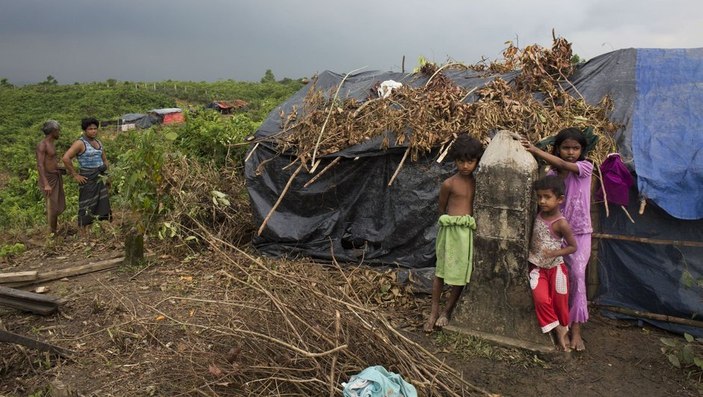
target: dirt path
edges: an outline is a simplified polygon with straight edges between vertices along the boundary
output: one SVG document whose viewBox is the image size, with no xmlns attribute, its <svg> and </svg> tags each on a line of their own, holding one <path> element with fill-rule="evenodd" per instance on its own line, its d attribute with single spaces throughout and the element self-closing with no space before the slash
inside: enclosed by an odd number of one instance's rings
<svg viewBox="0 0 703 397">
<path fill-rule="evenodd" d="M 0 346 L 0 396 L 45 396 L 52 387 L 72 391 L 70 395 L 105 396 L 172 395 L 165 383 L 177 381 L 169 378 L 179 354 L 197 362 L 187 340 L 159 327 L 148 307 L 176 296 L 196 296 L 202 300 L 213 294 L 218 279 L 211 276 L 214 265 L 204 257 L 196 259 L 156 254 L 156 260 L 146 269 L 124 268 L 45 283 L 50 293 L 68 299 L 60 314 L 46 317 L 24 314 L 13 310 L 0 308 L 1 326 L 10 331 L 27 335 L 74 350 L 76 354 L 73 360 L 57 360 L 42 353 L 6 344 Z M 429 308 L 428 296 L 400 295 L 397 301 L 381 305 L 407 335 L 461 372 L 470 383 L 493 393 L 508 396 L 572 395 L 581 396 L 701 396 L 703 392 L 699 379 L 688 379 L 685 372 L 672 367 L 662 353 L 659 337 L 672 337 L 654 328 L 605 318 L 595 313 L 584 330 L 588 351 L 545 357 L 522 351 L 497 347 L 478 340 L 440 332 L 427 336 L 422 331 L 422 325 Z M 48 251 L 40 248 L 32 249 L 8 263 L 0 264 L 0 271 L 64 268 L 72 264 L 114 255 L 116 245 L 106 241 L 86 246 L 73 237 Z M 126 323 L 135 317 L 150 319 L 149 328 Z M 222 388 L 207 395 L 234 395 Z M 191 315 L 195 321 L 209 322 L 207 317 L 199 318 L 197 313 Z M 182 390 L 183 395 L 202 395 L 191 390 Z M 179 302 L 171 302 L 178 309 Z"/>
</svg>

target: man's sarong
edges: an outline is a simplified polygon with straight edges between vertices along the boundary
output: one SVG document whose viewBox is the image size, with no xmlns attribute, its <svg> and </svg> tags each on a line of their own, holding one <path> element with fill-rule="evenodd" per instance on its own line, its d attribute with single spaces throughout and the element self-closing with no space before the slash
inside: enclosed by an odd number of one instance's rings
<svg viewBox="0 0 703 397">
<path fill-rule="evenodd" d="M 456 286 L 461 286 L 465 285 L 469 282 L 472 271 L 473 243 L 473 232 L 476 228 L 476 224 L 474 218 L 468 215 L 460 216 L 441 215 L 438 221 L 439 228 L 436 243 L 436 253 L 437 259 L 435 272 L 436 276 L 444 279 L 445 284 Z"/>
<path fill-rule="evenodd" d="M 99 168 L 80 169 L 80 174 L 88 179 L 85 184 L 79 186 L 79 198 L 78 221 L 79 226 L 83 226 L 92 224 L 94 220 L 111 220 L 111 210 L 108 189 L 100 177 L 107 168 L 103 166 Z"/>
<path fill-rule="evenodd" d="M 65 209 L 65 197 L 63 185 L 63 179 L 61 174 L 58 170 L 54 172 L 47 172 L 46 175 L 47 181 L 52 190 L 51 194 L 46 196 L 47 211 L 47 215 L 52 216 L 52 215 L 59 216 Z M 43 187 L 39 181 L 39 188 L 42 193 L 44 193 L 44 185 Z"/>
</svg>

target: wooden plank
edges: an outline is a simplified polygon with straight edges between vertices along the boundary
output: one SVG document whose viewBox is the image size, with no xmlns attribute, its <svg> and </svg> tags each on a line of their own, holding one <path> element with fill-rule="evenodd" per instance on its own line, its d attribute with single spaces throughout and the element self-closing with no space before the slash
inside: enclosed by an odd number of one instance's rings
<svg viewBox="0 0 703 397">
<path fill-rule="evenodd" d="M 43 342 L 27 337 L 2 330 L 0 330 L 0 342 L 12 343 L 21 345 L 42 351 L 46 351 L 62 357 L 69 357 L 73 352 L 55 345 Z"/>
<path fill-rule="evenodd" d="M 518 339 L 469 329 L 451 325 L 443 326 L 443 330 L 476 337 L 501 345 L 509 347 L 514 347 L 542 353 L 553 353 L 558 352 L 553 345 L 539 344 Z"/>
<path fill-rule="evenodd" d="M 33 280 L 37 278 L 38 272 L 36 271 L 21 271 L 23 272 L 0 273 L 0 284 L 15 282 L 20 282 L 29 281 Z"/>
<path fill-rule="evenodd" d="M 7 286 L 12 287 L 20 287 L 53 280 L 96 272 L 116 267 L 124 261 L 124 257 L 120 257 L 67 268 L 54 271 L 42 272 L 38 273 L 37 279 L 24 282 L 9 283 Z"/>
</svg>

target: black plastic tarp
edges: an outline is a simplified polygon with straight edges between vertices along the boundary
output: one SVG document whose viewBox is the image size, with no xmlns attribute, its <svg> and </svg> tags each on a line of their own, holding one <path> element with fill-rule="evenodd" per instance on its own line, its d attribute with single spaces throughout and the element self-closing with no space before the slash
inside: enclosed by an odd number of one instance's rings
<svg viewBox="0 0 703 397">
<path fill-rule="evenodd" d="M 324 158 L 317 171 L 323 169 L 334 157 L 342 157 L 341 161 L 308 188 L 302 188 L 313 176 L 303 172 L 296 177 L 280 205 L 272 215 L 261 236 L 254 238 L 254 244 L 260 251 L 273 255 L 299 255 L 321 260 L 332 260 L 332 254 L 337 261 L 390 265 L 416 269 L 434 266 L 434 243 L 438 213 L 437 204 L 439 186 L 453 171 L 452 163 L 437 164 L 438 151 L 430 152 L 416 162 L 406 161 L 392 184 L 387 186 L 402 158 L 405 149 L 392 145 L 389 150 L 380 149 L 383 137 L 378 137 Z M 291 158 L 262 142 L 245 165 L 245 173 L 253 211 L 255 224 L 259 226 L 280 195 L 297 165 L 290 166 Z M 376 83 L 392 80 L 408 85 L 419 86 L 427 82 L 427 76 L 386 72 L 366 72 L 347 77 L 339 93 L 339 98 L 354 98 L 363 101 L 374 95 L 372 89 Z M 484 85 L 496 77 L 473 71 L 451 71 L 446 74 L 457 84 L 469 89 Z M 319 75 L 315 88 L 331 97 L 345 76 L 325 71 Z M 281 132 L 281 122 L 278 108 L 262 124 L 256 135 L 257 139 Z M 308 85 L 281 106 L 287 114 L 295 105 L 299 110 L 307 92 L 313 85 Z M 512 73 L 503 77 L 510 81 L 516 75 Z"/>
<path fill-rule="evenodd" d="M 434 266 L 434 241 L 436 230 L 438 185 L 453 172 L 450 166 L 436 164 L 433 153 L 412 164 L 406 163 L 391 186 L 386 185 L 402 160 L 403 151 L 392 150 L 384 155 L 358 159 L 344 158 L 309 187 L 302 188 L 313 176 L 304 172 L 295 178 L 285 197 L 270 219 L 260 238 L 255 238 L 254 243 L 259 250 L 275 256 L 300 255 L 328 261 L 333 257 L 341 262 L 381 264 L 415 268 Z M 249 191 L 256 225 L 260 224 L 278 198 L 289 178 L 292 170 L 283 168 L 290 165 L 291 158 L 279 156 L 268 148 L 260 146 L 246 165 Z M 323 159 L 320 169 L 328 164 L 332 159 Z M 255 176 L 256 171 L 261 165 L 261 175 Z"/>
<path fill-rule="evenodd" d="M 152 114 L 130 113 L 128 114 L 124 114 L 121 118 L 123 124 L 134 124 L 138 127 L 144 129 L 148 128 L 156 124 L 160 124 L 160 118 L 156 115 Z"/>
<path fill-rule="evenodd" d="M 622 209 L 616 206 L 609 206 L 609 217 L 601 206 L 600 227 L 602 233 L 617 237 L 599 239 L 598 260 L 599 288 L 596 300 L 599 304 L 620 307 L 650 313 L 703 321 L 703 247 L 685 246 L 703 242 L 703 220 L 682 220 L 674 218 L 652 203 L 648 204 L 642 214 L 638 215 L 637 191 L 634 187 L 630 193 L 631 202 L 627 209 L 635 223 L 630 220 Z M 682 333 L 686 332 L 703 338 L 703 329 L 650 319 L 646 320 L 663 328 Z M 613 317 L 628 317 L 621 314 L 612 313 Z"/>
</svg>

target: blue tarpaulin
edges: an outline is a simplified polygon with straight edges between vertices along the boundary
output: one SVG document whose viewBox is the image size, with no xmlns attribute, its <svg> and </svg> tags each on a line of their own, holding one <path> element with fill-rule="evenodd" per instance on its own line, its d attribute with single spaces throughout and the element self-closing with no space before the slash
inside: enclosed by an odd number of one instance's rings
<svg viewBox="0 0 703 397">
<path fill-rule="evenodd" d="M 636 65 L 636 97 L 632 120 L 632 148 L 640 193 L 678 219 L 703 219 L 703 48 L 695 49 L 638 49 Z"/>
</svg>

